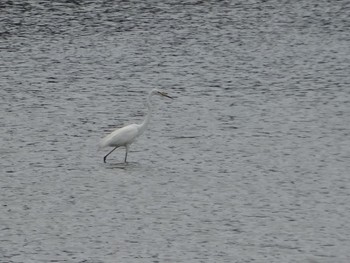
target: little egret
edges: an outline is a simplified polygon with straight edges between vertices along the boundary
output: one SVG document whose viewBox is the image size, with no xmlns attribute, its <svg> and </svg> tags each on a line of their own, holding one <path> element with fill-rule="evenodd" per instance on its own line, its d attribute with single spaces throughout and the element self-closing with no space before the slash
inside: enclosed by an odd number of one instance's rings
<svg viewBox="0 0 350 263">
<path fill-rule="evenodd" d="M 147 104 L 148 112 L 144 120 L 141 124 L 131 124 L 116 130 L 111 133 L 101 140 L 100 144 L 100 148 L 109 147 L 114 147 L 109 153 L 105 155 L 103 159 L 105 164 L 107 156 L 111 154 L 114 150 L 121 146 L 124 146 L 126 150 L 125 159 L 124 161 L 126 164 L 129 147 L 135 140 L 139 136 L 144 132 L 148 125 L 150 120 L 152 111 L 151 106 L 151 102 L 150 102 L 152 95 L 159 95 L 173 99 L 168 94 L 157 89 L 152 89 L 149 94 L 147 100 Z"/>
</svg>

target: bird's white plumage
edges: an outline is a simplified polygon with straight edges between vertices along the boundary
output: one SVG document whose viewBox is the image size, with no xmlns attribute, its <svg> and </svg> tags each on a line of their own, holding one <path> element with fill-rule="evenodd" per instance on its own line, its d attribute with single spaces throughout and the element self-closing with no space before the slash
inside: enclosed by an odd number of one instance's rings
<svg viewBox="0 0 350 263">
<path fill-rule="evenodd" d="M 139 127 L 141 125 L 135 124 L 131 124 L 114 131 L 101 140 L 100 144 L 100 148 L 108 147 L 112 147 L 123 146 L 130 144 L 141 134 L 138 133 Z"/>
<path fill-rule="evenodd" d="M 125 161 L 126 163 L 129 148 L 130 144 L 134 142 L 136 138 L 142 134 L 147 127 L 150 120 L 151 114 L 151 105 L 150 100 L 151 96 L 155 94 L 166 97 L 171 98 L 167 94 L 156 89 L 152 89 L 149 94 L 147 100 L 147 104 L 148 112 L 144 121 L 140 124 L 131 124 L 116 130 L 111 133 L 101 140 L 99 146 L 100 148 L 109 147 L 115 147 L 108 154 L 104 156 L 104 162 L 106 162 L 106 157 L 110 154 L 116 149 L 121 146 L 123 146 L 126 148 Z"/>
</svg>

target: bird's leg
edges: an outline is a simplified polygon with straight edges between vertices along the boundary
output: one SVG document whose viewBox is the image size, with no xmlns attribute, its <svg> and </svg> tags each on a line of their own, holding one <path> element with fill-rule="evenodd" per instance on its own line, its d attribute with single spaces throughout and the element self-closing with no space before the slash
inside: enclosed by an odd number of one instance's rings
<svg viewBox="0 0 350 263">
<path fill-rule="evenodd" d="M 108 155 L 110 155 L 113 151 L 119 147 L 120 146 L 117 146 L 111 150 L 108 154 L 104 156 L 103 161 L 104 159 L 104 163 L 106 163 L 106 159 Z"/>
<path fill-rule="evenodd" d="M 130 146 L 126 146 L 126 151 L 125 158 L 124 162 L 127 163 L 127 158 L 129 147 Z"/>
</svg>

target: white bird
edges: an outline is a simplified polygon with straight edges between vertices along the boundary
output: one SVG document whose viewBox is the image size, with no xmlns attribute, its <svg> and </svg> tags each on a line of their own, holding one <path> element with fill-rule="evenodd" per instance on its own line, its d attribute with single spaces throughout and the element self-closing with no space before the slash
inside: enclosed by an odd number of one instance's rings
<svg viewBox="0 0 350 263">
<path fill-rule="evenodd" d="M 141 124 L 131 124 L 116 130 L 111 133 L 101 140 L 99 147 L 101 148 L 108 147 L 114 147 L 109 153 L 105 155 L 103 159 L 105 164 L 107 156 L 111 154 L 114 150 L 121 146 L 124 146 L 126 150 L 125 159 L 124 161 L 126 164 L 129 147 L 135 140 L 139 136 L 144 132 L 148 125 L 150 120 L 152 111 L 151 106 L 151 102 L 150 102 L 152 95 L 159 95 L 173 99 L 165 92 L 160 91 L 157 89 L 152 89 L 149 94 L 147 100 L 147 104 L 148 112 L 144 120 Z"/>
</svg>

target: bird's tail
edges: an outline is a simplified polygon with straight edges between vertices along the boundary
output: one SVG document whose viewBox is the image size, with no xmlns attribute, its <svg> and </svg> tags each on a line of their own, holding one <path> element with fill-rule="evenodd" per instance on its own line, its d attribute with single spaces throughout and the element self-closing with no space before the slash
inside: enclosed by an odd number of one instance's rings
<svg viewBox="0 0 350 263">
<path fill-rule="evenodd" d="M 98 147 L 99 150 L 105 148 L 107 145 L 111 135 L 110 134 L 108 135 L 102 139 L 100 141 Z"/>
<path fill-rule="evenodd" d="M 105 144 L 105 140 L 103 139 L 99 141 L 98 146 L 98 151 L 102 150 L 106 145 Z"/>
</svg>

